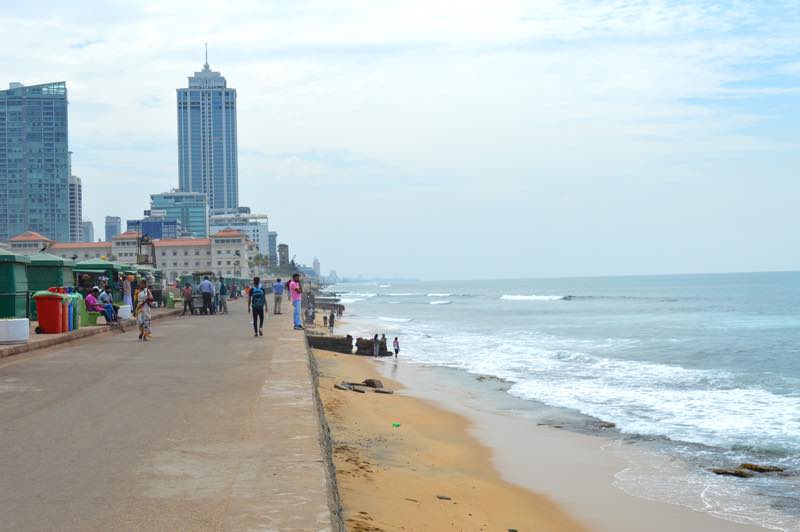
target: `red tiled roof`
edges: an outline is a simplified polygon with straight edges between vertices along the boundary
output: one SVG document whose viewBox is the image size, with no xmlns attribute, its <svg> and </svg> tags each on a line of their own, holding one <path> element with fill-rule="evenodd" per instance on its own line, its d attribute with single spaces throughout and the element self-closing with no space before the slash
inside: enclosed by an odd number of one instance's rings
<svg viewBox="0 0 800 532">
<path fill-rule="evenodd" d="M 49 250 L 68 249 L 93 248 L 102 249 L 108 249 L 110 252 L 111 246 L 111 242 L 71 242 L 69 243 L 55 243 L 50 246 Z"/>
<path fill-rule="evenodd" d="M 240 237 L 245 236 L 239 231 L 233 229 L 229 227 L 210 236 L 213 237 Z"/>
<path fill-rule="evenodd" d="M 23 241 L 40 241 L 53 242 L 53 241 L 36 232 L 32 231 L 26 231 L 13 237 L 9 240 L 10 242 Z"/>
<path fill-rule="evenodd" d="M 137 231 L 130 230 L 119 234 L 113 237 L 113 240 L 124 239 L 129 239 L 133 238 L 135 239 L 138 235 Z"/>
<path fill-rule="evenodd" d="M 170 247 L 193 246 L 207 246 L 211 244 L 210 238 L 190 238 L 186 239 L 165 239 L 155 240 L 154 243 L 155 247 Z"/>
</svg>

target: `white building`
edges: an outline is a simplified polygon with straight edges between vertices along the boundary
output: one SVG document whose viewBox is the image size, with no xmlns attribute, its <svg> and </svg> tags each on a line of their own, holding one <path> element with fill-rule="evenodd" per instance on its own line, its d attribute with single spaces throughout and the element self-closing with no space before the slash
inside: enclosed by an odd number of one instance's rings
<svg viewBox="0 0 800 532">
<path fill-rule="evenodd" d="M 194 272 L 205 271 L 212 271 L 211 264 L 211 238 L 190 238 L 188 239 L 163 239 L 155 241 L 156 267 L 163 272 L 168 282 L 174 282 L 177 277 L 190 275 Z"/>
<path fill-rule="evenodd" d="M 268 216 L 263 214 L 235 213 L 237 214 L 224 214 L 212 215 L 210 219 L 210 234 L 222 231 L 229 228 L 239 231 L 255 244 L 257 249 L 256 252 L 266 256 L 269 254 L 269 239 Z"/>
<path fill-rule="evenodd" d="M 110 242 L 80 242 L 58 243 L 52 243 L 47 252 L 60 257 L 77 261 L 81 261 L 89 259 L 102 258 L 110 258 L 112 245 Z"/>
</svg>

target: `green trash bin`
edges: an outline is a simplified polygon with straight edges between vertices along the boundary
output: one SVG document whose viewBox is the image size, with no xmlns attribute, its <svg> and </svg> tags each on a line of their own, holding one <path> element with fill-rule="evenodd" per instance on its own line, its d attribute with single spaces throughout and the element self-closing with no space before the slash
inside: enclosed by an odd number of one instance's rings
<svg viewBox="0 0 800 532">
<path fill-rule="evenodd" d="M 74 287 L 74 276 L 73 271 L 74 261 L 67 259 L 48 253 L 38 253 L 30 257 L 30 262 L 27 266 L 28 285 L 30 291 L 47 290 L 52 287 Z M 37 319 L 35 302 L 31 301 L 31 319 Z"/>
<path fill-rule="evenodd" d="M 25 318 L 28 314 L 27 302 L 28 298 L 28 283 L 26 267 L 30 260 L 28 256 L 20 255 L 0 248 L 0 318 Z"/>
<path fill-rule="evenodd" d="M 80 328 L 81 320 L 82 313 L 85 312 L 85 302 L 82 295 L 79 293 L 75 292 L 68 296 L 72 299 L 73 311 L 73 330 L 77 330 Z"/>
<path fill-rule="evenodd" d="M 171 291 L 167 290 L 166 299 L 166 308 L 174 309 L 175 308 L 175 304 L 174 297 Z"/>
</svg>

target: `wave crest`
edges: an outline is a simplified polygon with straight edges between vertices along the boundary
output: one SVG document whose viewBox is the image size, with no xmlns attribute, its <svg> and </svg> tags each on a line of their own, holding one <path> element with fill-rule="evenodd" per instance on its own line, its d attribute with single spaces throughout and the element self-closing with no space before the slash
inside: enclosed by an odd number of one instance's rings
<svg viewBox="0 0 800 532">
<path fill-rule="evenodd" d="M 569 296 L 553 295 L 511 295 L 505 294 L 500 297 L 501 300 L 518 301 L 550 301 L 565 300 L 569 298 Z"/>
</svg>

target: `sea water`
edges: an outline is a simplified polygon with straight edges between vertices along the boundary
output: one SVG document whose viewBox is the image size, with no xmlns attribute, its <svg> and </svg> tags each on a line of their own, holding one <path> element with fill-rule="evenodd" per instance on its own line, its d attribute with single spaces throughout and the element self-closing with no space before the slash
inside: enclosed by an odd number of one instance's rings
<svg viewBox="0 0 800 532">
<path fill-rule="evenodd" d="M 616 438 L 680 460 L 653 462 L 672 466 L 633 467 L 617 474 L 616 485 L 632 494 L 694 507 L 737 521 L 753 522 L 772 529 L 800 531 L 800 272 L 486 281 L 409 282 L 386 284 L 342 284 L 329 288 L 340 292 L 352 333 L 366 335 L 385 333 L 389 340 L 399 336 L 403 362 L 445 367 L 506 380 L 508 395 L 563 413 L 563 419 L 553 421 L 578 430 L 591 430 L 601 420 L 614 423 Z M 721 477 L 708 472 L 709 467 L 737 465 L 742 462 L 766 463 L 786 468 L 787 472 L 745 479 Z"/>
</svg>

